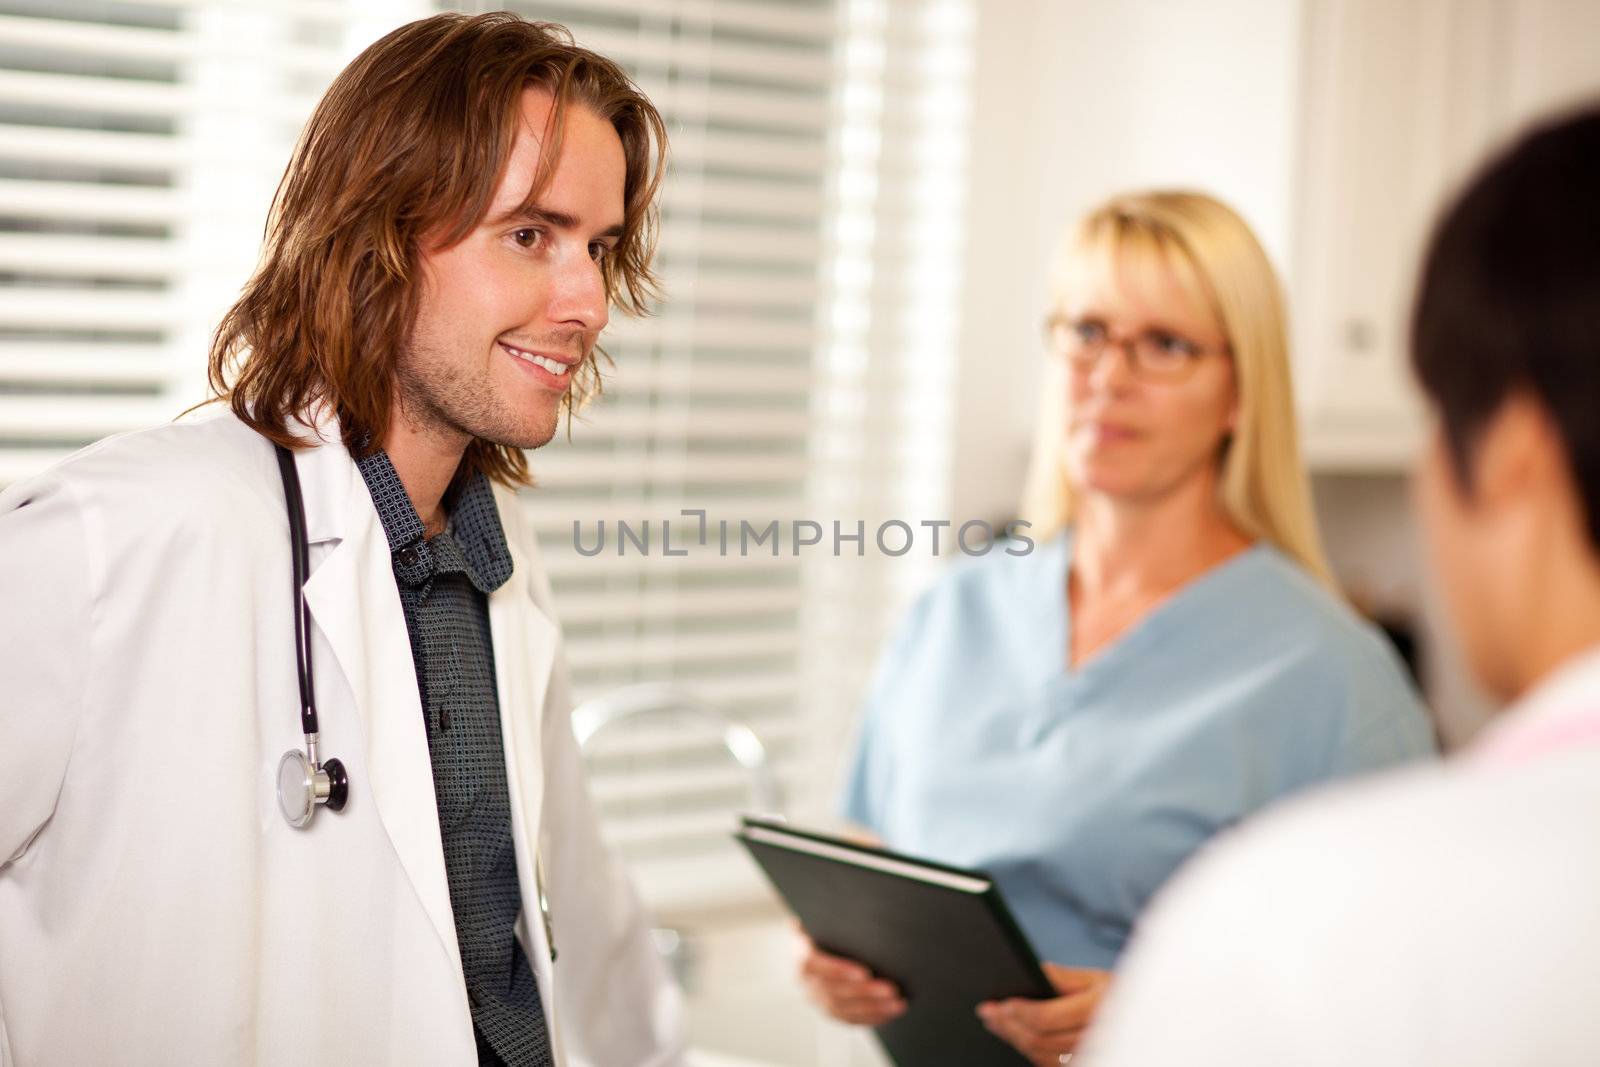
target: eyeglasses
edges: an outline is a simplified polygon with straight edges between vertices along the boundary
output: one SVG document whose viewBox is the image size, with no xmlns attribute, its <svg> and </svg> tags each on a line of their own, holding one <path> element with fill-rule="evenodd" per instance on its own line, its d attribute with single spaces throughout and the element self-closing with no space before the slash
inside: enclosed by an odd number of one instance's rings
<svg viewBox="0 0 1600 1067">
<path fill-rule="evenodd" d="M 1187 377 L 1206 355 L 1225 350 L 1205 347 L 1167 330 L 1151 329 L 1133 337 L 1113 338 L 1103 322 L 1093 319 L 1072 319 L 1055 313 L 1044 320 L 1044 336 L 1052 352 L 1067 359 L 1074 369 L 1086 371 L 1096 366 L 1107 349 L 1114 346 L 1126 351 L 1132 371 L 1138 378 L 1154 381 L 1176 381 Z"/>
</svg>

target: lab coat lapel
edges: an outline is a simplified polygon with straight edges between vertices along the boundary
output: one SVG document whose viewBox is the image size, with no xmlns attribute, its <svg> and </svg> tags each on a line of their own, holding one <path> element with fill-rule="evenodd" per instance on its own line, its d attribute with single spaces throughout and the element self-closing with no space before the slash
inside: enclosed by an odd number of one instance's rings
<svg viewBox="0 0 1600 1067">
<path fill-rule="evenodd" d="M 558 637 L 556 625 L 539 609 L 531 597 L 526 569 L 529 562 L 513 551 L 514 574 L 488 599 L 503 736 L 514 814 L 521 814 L 531 842 L 540 825 L 543 789 L 541 728 L 544 699 L 556 653 Z"/>
<path fill-rule="evenodd" d="M 553 1035 L 555 1024 L 550 948 L 539 903 L 538 854 L 541 844 L 544 790 L 542 734 L 546 698 L 559 647 L 559 630 L 553 620 L 540 609 L 533 595 L 533 561 L 525 554 L 521 538 L 514 533 L 522 527 L 510 510 L 519 506 L 513 493 L 496 491 L 496 500 L 513 559 L 513 575 L 488 599 L 514 837 L 528 951 Z"/>
<path fill-rule="evenodd" d="M 298 454 L 306 504 L 308 533 L 313 541 L 336 539 L 338 543 L 306 581 L 306 598 L 316 626 L 323 631 L 352 694 L 365 739 L 367 783 L 352 783 L 352 805 L 360 803 L 360 792 L 368 793 L 407 876 L 457 970 L 461 966 L 442 847 L 430 756 L 412 654 L 386 538 L 364 481 L 334 431 L 322 431 L 329 443 Z M 327 718 L 326 687 L 319 687 L 319 705 Z"/>
<path fill-rule="evenodd" d="M 560 637 L 558 626 L 539 606 L 534 595 L 534 561 L 526 554 L 516 494 L 508 490 L 496 489 L 495 497 L 513 563 L 512 576 L 489 597 L 489 610 L 503 738 L 514 819 L 522 822 L 518 839 L 536 845 L 542 816 L 543 782 L 542 728 L 547 692 L 558 653 Z M 531 871 L 519 872 L 527 886 Z"/>
</svg>

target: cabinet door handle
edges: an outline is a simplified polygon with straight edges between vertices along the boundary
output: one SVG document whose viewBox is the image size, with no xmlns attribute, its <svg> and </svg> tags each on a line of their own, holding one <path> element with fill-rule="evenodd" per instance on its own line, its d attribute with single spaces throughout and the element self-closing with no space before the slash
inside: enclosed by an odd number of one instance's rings
<svg viewBox="0 0 1600 1067">
<path fill-rule="evenodd" d="M 1343 328 L 1344 344 L 1347 350 L 1360 354 L 1370 353 L 1376 346 L 1376 329 L 1369 319 L 1352 317 L 1346 320 Z"/>
</svg>

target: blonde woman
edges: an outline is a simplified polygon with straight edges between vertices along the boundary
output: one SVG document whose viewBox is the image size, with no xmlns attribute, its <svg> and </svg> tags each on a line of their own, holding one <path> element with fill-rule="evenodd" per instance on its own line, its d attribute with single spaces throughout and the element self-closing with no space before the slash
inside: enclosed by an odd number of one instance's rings
<svg viewBox="0 0 1600 1067">
<path fill-rule="evenodd" d="M 1088 215 L 1065 244 L 1047 320 L 1051 380 L 1024 507 L 1036 545 L 1026 556 L 996 552 L 949 575 L 917 603 L 886 651 L 869 694 L 844 804 L 847 816 L 895 849 L 992 873 L 1062 996 L 977 1006 L 985 1025 L 1037 1065 L 1056 1065 L 1071 1057 L 1142 907 L 1185 859 L 1216 833 L 1297 789 L 1432 753 L 1430 726 L 1390 645 L 1340 600 L 1319 544 L 1297 442 L 1280 291 L 1267 258 L 1244 222 L 1221 202 L 1196 193 L 1164 192 L 1117 197 Z M 897 989 L 857 965 L 809 948 L 801 966 L 810 995 L 837 1019 L 869 1025 L 884 1024 L 905 1009 Z"/>
</svg>

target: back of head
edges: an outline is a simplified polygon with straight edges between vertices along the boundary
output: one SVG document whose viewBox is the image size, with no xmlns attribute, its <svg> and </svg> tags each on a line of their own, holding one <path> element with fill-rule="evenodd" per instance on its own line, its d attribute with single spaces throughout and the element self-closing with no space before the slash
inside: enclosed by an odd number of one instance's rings
<svg viewBox="0 0 1600 1067">
<path fill-rule="evenodd" d="M 613 61 L 575 45 L 565 29 L 498 12 L 475 16 L 443 14 L 404 25 L 367 48 L 336 78 L 307 123 L 276 195 L 258 270 L 216 331 L 210 355 L 211 387 L 245 422 L 283 445 L 295 444 L 289 426 L 320 404 L 339 417 L 345 444 L 358 455 L 383 440 L 390 416 L 397 356 L 415 322 L 419 295 L 419 254 L 425 246 L 450 245 L 467 235 L 485 214 L 517 135 L 522 93 L 542 88 L 555 98 L 555 111 L 541 145 L 540 182 L 547 181 L 559 154 L 564 109 L 575 104 L 591 110 L 617 130 L 626 161 L 623 234 L 603 267 L 607 297 L 628 312 L 642 313 L 654 291 L 655 198 L 667 149 L 664 127 L 657 111 Z M 517 449 L 474 440 L 462 465 L 509 484 L 527 480 L 526 458 Z M 600 388 L 592 359 L 578 367 L 568 401 L 580 404 Z"/>
<path fill-rule="evenodd" d="M 1264 250 L 1247 224 L 1234 210 L 1212 196 L 1192 191 L 1155 191 L 1117 195 L 1089 212 L 1069 234 L 1052 281 L 1052 300 L 1059 304 L 1078 264 L 1098 260 L 1115 264 L 1121 273 L 1168 272 L 1197 304 L 1210 308 L 1229 345 L 1239 401 L 1237 424 L 1220 457 L 1219 498 L 1228 519 L 1246 536 L 1267 540 L 1329 586 L 1333 584 L 1317 531 L 1298 441 L 1284 308 L 1279 281 Z M 1022 513 L 1045 537 L 1072 520 L 1075 497 L 1062 463 L 1061 430 L 1066 420 L 1066 391 L 1056 388 L 1045 397 Z"/>
<path fill-rule="evenodd" d="M 1561 435 L 1586 514 L 1591 547 L 1600 552 L 1600 265 L 1600 110 L 1592 110 L 1533 130 L 1491 162 L 1475 178 L 1441 218 L 1426 255 L 1412 323 L 1412 363 L 1423 390 L 1437 410 L 1454 465 L 1467 490 L 1468 463 L 1478 436 L 1503 402 L 1515 393 L 1528 393 L 1548 411 Z"/>
</svg>

